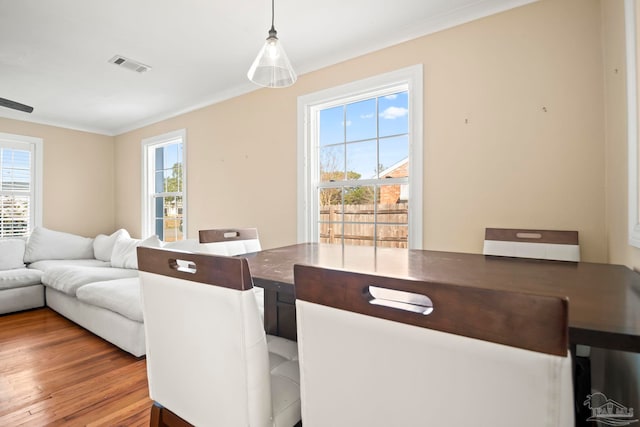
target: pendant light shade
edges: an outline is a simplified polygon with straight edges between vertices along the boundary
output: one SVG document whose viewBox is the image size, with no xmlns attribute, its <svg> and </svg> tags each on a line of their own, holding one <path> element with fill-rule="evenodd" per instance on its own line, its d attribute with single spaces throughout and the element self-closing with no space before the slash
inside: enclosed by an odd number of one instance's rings
<svg viewBox="0 0 640 427">
<path fill-rule="evenodd" d="M 247 74 L 249 80 L 260 86 L 272 88 L 280 88 L 289 86 L 296 82 L 297 77 L 279 40 L 274 25 L 274 0 L 272 0 L 272 25 L 265 43 L 250 68 Z"/>
</svg>

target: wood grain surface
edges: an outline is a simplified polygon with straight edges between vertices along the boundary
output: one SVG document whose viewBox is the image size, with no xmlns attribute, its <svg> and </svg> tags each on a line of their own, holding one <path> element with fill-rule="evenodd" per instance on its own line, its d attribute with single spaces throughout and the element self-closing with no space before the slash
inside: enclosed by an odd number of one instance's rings
<svg viewBox="0 0 640 427">
<path fill-rule="evenodd" d="M 98 337 L 47 308 L 0 316 L 0 426 L 148 426 L 152 403 L 148 395 L 145 359 L 132 356 Z"/>
</svg>

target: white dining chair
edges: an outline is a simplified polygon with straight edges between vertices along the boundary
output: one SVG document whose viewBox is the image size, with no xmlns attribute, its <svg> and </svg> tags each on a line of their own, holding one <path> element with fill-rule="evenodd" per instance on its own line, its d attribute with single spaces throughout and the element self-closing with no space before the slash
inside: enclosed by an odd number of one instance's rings
<svg viewBox="0 0 640 427">
<path fill-rule="evenodd" d="M 232 256 L 246 254 L 262 250 L 257 228 L 222 228 L 220 229 L 215 229 L 199 230 L 199 239 L 202 251 L 216 255 Z"/>
<path fill-rule="evenodd" d="M 550 230 L 509 229 L 501 228 L 486 228 L 483 249 L 483 254 L 487 255 L 567 261 L 580 262 L 580 249 L 577 231 Z"/>
<path fill-rule="evenodd" d="M 513 229 L 499 228 L 486 228 L 483 250 L 483 254 L 487 255 L 574 262 L 580 262 L 579 231 L 551 230 Z M 576 345 L 573 352 L 574 364 L 574 382 L 580 394 L 589 394 L 591 389 L 590 346 Z M 575 411 L 580 412 L 582 408 L 578 405 Z"/>
<path fill-rule="evenodd" d="M 232 256 L 243 255 L 248 253 L 257 252 L 262 249 L 258 233 L 257 228 L 223 228 L 215 229 L 199 230 L 200 251 L 206 253 L 217 255 Z M 264 319 L 264 289 L 255 286 L 254 291 L 262 319 Z"/>
<path fill-rule="evenodd" d="M 568 304 L 567 299 L 377 276 L 297 265 L 294 270 L 296 293 L 298 340 L 301 375 L 302 418 L 305 427 L 346 426 L 386 427 L 393 426 L 573 426 L 573 397 L 568 340 Z"/>
<path fill-rule="evenodd" d="M 279 337 L 266 336 L 253 292 L 252 280 L 246 259 L 139 247 L 138 259 L 146 340 L 147 366 L 150 398 L 155 402 L 152 412 L 152 419 L 158 426 L 171 425 L 166 420 L 177 418 L 196 426 L 295 426 L 300 420 L 299 375 L 296 343 Z"/>
</svg>

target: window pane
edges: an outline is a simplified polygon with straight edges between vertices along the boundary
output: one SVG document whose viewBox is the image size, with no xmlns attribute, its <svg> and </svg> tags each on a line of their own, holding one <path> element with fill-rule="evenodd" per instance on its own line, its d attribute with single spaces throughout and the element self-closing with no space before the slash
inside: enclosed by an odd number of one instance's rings
<svg viewBox="0 0 640 427">
<path fill-rule="evenodd" d="M 3 169 L 12 167 L 13 163 L 13 154 L 14 150 L 6 148 L 5 148 L 0 150 L 0 151 L 2 155 L 2 164 L 1 166 Z"/>
<path fill-rule="evenodd" d="M 319 241 L 321 243 L 339 244 L 342 242 L 343 232 L 342 234 L 343 227 L 342 223 L 320 223 L 319 228 L 320 232 Z"/>
<path fill-rule="evenodd" d="M 182 197 L 166 197 L 164 200 L 164 228 L 163 232 L 164 236 L 164 241 L 174 241 L 183 239 L 182 218 Z"/>
<path fill-rule="evenodd" d="M 183 192 L 183 170 L 182 163 L 177 163 L 173 166 L 172 175 L 172 180 L 175 182 L 171 184 L 171 188 L 176 188 L 170 191 Z"/>
<path fill-rule="evenodd" d="M 156 197 L 154 200 L 154 209 L 155 215 L 154 213 L 155 218 L 163 218 L 164 214 L 164 198 L 162 197 Z"/>
<path fill-rule="evenodd" d="M 376 246 L 381 247 L 407 248 L 408 234 L 408 227 L 405 225 L 378 225 L 376 229 Z"/>
<path fill-rule="evenodd" d="M 404 134 L 408 133 L 408 94 L 406 91 L 378 98 L 379 104 L 379 136 L 382 137 L 392 135 Z"/>
<path fill-rule="evenodd" d="M 400 203 L 405 203 L 408 201 L 408 197 L 407 184 L 396 184 L 392 185 L 386 185 L 380 186 L 378 190 L 379 194 L 378 200 L 380 204 L 385 205 L 392 205 Z M 382 221 L 381 218 L 377 220 Z"/>
<path fill-rule="evenodd" d="M 163 175 L 164 175 L 162 170 L 159 170 L 154 173 L 154 192 L 157 193 L 162 193 L 164 190 L 164 184 Z"/>
<path fill-rule="evenodd" d="M 161 240 L 165 240 L 164 231 L 164 221 L 162 217 L 160 218 L 155 219 L 155 235 Z"/>
<path fill-rule="evenodd" d="M 13 190 L 20 191 L 29 191 L 30 187 L 30 179 L 31 179 L 29 170 L 14 170 L 13 177 L 14 178 L 13 183 Z"/>
<path fill-rule="evenodd" d="M 344 107 L 342 106 L 326 109 L 319 111 L 319 145 L 323 146 L 337 143 L 344 142 Z"/>
<path fill-rule="evenodd" d="M 319 190 L 320 221 L 342 221 L 342 217 L 338 216 L 342 214 L 342 190 L 339 188 L 328 188 Z M 324 218 L 323 215 L 330 215 Z"/>
<path fill-rule="evenodd" d="M 373 197 L 375 196 L 374 187 L 370 186 L 355 186 L 353 187 L 346 187 L 344 190 L 344 201 L 345 205 L 371 205 L 366 209 L 372 209 L 375 198 Z"/>
<path fill-rule="evenodd" d="M 13 150 L 13 167 L 16 168 L 30 170 L 30 152 L 22 150 Z"/>
<path fill-rule="evenodd" d="M 164 180 L 164 185 L 163 183 L 164 188 L 163 192 L 169 192 L 176 191 L 176 184 L 177 184 L 176 180 L 172 180 L 173 172 L 174 171 L 170 169 L 168 170 L 164 170 L 163 178 Z"/>
<path fill-rule="evenodd" d="M 155 171 L 159 171 L 163 169 L 164 161 L 164 151 L 165 147 L 160 146 L 162 147 L 159 147 L 155 148 L 155 164 L 154 169 Z"/>
<path fill-rule="evenodd" d="M 330 188 L 328 189 L 320 189 L 319 194 L 319 212 L 318 225 L 320 242 L 327 243 L 340 243 L 342 236 L 343 207 L 342 204 L 342 188 Z"/>
<path fill-rule="evenodd" d="M 323 182 L 345 180 L 344 151 L 344 145 L 340 145 L 338 146 L 324 147 L 320 149 L 320 181 Z"/>
<path fill-rule="evenodd" d="M 29 229 L 30 211 L 29 206 L 30 200 L 29 196 L 0 196 L 0 238 L 6 238 L 23 236 L 28 233 Z"/>
<path fill-rule="evenodd" d="M 377 134 L 376 105 L 376 98 L 366 100 L 346 105 L 346 141 L 355 141 L 376 138 Z"/>
<path fill-rule="evenodd" d="M 344 189 L 344 197 L 345 201 L 344 212 L 344 243 L 350 245 L 373 245 L 374 241 L 374 233 L 375 227 L 374 223 L 375 217 L 375 207 L 374 203 L 375 197 L 375 188 L 371 186 L 360 186 L 358 187 L 348 187 Z"/>
<path fill-rule="evenodd" d="M 171 169 L 175 164 L 179 162 L 178 154 L 181 149 L 181 144 L 172 144 L 165 147 L 163 168 L 166 169 Z"/>
<path fill-rule="evenodd" d="M 376 223 L 377 221 L 376 241 L 376 245 L 382 247 L 396 247 L 407 248 L 408 216 L 408 205 L 406 193 L 407 184 L 399 184 L 397 185 L 385 185 L 379 187 L 379 203 L 377 206 Z"/>
<path fill-rule="evenodd" d="M 376 178 L 378 169 L 376 140 L 361 142 L 347 144 L 347 179 L 367 179 Z"/>
<path fill-rule="evenodd" d="M 409 155 L 408 136 L 404 134 L 404 136 L 381 139 L 379 145 L 380 164 L 379 166 L 380 178 L 393 177 L 408 177 L 408 161 Z"/>
<path fill-rule="evenodd" d="M 344 227 L 344 244 L 351 245 L 372 246 L 374 242 L 374 231 L 375 227 L 373 223 L 351 223 L 345 222 Z"/>
<path fill-rule="evenodd" d="M 12 187 L 13 180 L 12 171 L 9 169 L 4 169 L 3 167 L 1 174 L 1 182 L 0 189 L 7 191 Z"/>
</svg>

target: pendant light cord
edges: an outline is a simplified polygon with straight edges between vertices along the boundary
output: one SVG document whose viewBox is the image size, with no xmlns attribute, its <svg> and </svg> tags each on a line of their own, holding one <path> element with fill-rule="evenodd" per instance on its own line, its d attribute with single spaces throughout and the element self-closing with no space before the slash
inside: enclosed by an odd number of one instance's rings
<svg viewBox="0 0 640 427">
<path fill-rule="evenodd" d="M 271 28 L 269 32 L 269 38 L 273 38 L 277 39 L 277 31 L 275 30 L 274 23 L 274 1 L 276 0 L 272 0 L 272 24 Z"/>
</svg>

